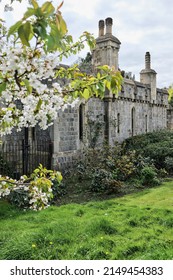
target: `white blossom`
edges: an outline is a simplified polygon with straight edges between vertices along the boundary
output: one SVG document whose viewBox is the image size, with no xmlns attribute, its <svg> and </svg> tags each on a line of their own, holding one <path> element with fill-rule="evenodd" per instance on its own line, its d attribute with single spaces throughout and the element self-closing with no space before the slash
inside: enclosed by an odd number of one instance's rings
<svg viewBox="0 0 173 280">
<path fill-rule="evenodd" d="M 69 105 L 73 107 L 78 103 L 78 100 L 69 99 L 65 101 L 62 95 L 62 88 L 54 77 L 55 73 L 54 69 L 59 65 L 59 59 L 53 54 L 45 54 L 43 49 L 36 50 L 40 54 L 37 56 L 33 55 L 35 50 L 30 47 L 23 48 L 18 45 L 14 47 L 2 40 L 0 51 L 0 62 L 1 82 L 8 76 L 5 90 L 1 92 L 0 102 L 3 109 L 3 115 L 1 118 L 0 123 L 1 129 L 0 134 L 3 135 L 11 133 L 13 127 L 16 126 L 17 130 L 21 130 L 22 127 L 34 126 L 37 124 L 43 129 L 45 129 L 52 124 L 57 117 L 58 110 L 67 108 Z M 53 82 L 51 87 L 42 82 L 50 77 Z M 20 100 L 22 105 L 20 109 L 15 105 L 16 100 Z M 37 111 L 39 99 L 42 103 L 39 109 Z M 28 92 L 28 85 L 30 88 L 31 92 Z M 16 74 L 19 80 L 15 80 Z M 7 109 L 9 108 L 14 109 L 10 111 Z M 3 125 L 3 123 L 8 123 L 8 125 Z M 21 85 L 18 84 L 22 81 Z"/>
</svg>

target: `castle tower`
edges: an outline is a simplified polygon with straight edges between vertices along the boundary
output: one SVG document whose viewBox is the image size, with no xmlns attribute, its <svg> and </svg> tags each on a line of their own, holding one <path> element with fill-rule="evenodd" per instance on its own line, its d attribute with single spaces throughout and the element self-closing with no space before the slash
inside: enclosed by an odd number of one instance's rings
<svg viewBox="0 0 173 280">
<path fill-rule="evenodd" d="M 146 52 L 145 57 L 145 69 L 143 69 L 140 73 L 140 82 L 144 84 L 149 84 L 151 88 L 151 101 L 155 101 L 156 99 L 156 78 L 157 72 L 156 74 L 155 70 L 151 69 L 151 62 L 150 53 L 148 52 Z"/>
<path fill-rule="evenodd" d="M 120 47 L 121 42 L 114 36 L 112 34 L 113 19 L 112 18 L 108 18 L 104 21 L 105 20 L 100 20 L 99 23 L 99 28 L 98 37 L 96 40 L 96 46 L 94 50 L 93 51 L 93 59 L 92 61 L 94 70 L 95 70 L 97 66 L 106 65 L 110 66 L 114 66 L 117 71 L 118 69 L 118 54 Z"/>
</svg>

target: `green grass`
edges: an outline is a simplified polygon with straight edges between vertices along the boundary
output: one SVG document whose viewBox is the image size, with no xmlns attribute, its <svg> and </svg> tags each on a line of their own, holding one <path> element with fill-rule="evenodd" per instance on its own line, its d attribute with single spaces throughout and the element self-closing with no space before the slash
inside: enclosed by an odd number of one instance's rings
<svg viewBox="0 0 173 280">
<path fill-rule="evenodd" d="M 99 259 L 124 259 L 128 260 L 139 259 L 143 260 L 146 259 L 173 259 L 173 182 L 166 182 L 162 186 L 146 190 L 119 198 L 97 202 L 91 202 L 84 204 L 70 204 L 57 207 L 53 206 L 41 212 L 21 211 L 13 207 L 6 202 L 0 201 L 0 259 L 64 259 L 77 260 L 88 259 L 92 260 Z"/>
</svg>

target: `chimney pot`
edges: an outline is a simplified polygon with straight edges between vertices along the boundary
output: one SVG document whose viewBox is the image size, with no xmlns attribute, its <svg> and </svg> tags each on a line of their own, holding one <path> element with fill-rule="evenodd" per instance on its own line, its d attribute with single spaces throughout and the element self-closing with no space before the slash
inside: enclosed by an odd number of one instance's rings
<svg viewBox="0 0 173 280">
<path fill-rule="evenodd" d="M 112 31 L 113 19 L 109 17 L 110 18 L 106 18 L 105 23 L 106 21 L 106 34 L 112 34 Z"/>
<path fill-rule="evenodd" d="M 151 69 L 151 57 L 149 52 L 146 52 L 145 59 L 145 69 Z"/>
<path fill-rule="evenodd" d="M 100 20 L 99 23 L 99 37 L 102 36 L 104 36 L 104 27 L 105 25 L 104 20 Z"/>
</svg>

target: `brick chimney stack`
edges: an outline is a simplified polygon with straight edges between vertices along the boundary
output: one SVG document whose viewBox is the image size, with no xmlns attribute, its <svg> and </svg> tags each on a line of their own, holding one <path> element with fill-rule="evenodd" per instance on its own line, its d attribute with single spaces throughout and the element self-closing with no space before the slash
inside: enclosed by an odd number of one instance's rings
<svg viewBox="0 0 173 280">
<path fill-rule="evenodd" d="M 148 52 L 146 52 L 145 57 L 145 69 L 149 70 L 150 68 L 151 70 L 151 64 L 150 53 Z"/>
<path fill-rule="evenodd" d="M 98 24 L 99 28 L 98 37 L 96 40 L 96 45 L 94 49 L 92 51 L 92 57 L 93 71 L 98 71 L 97 67 L 103 65 L 107 65 L 111 67 L 114 67 L 117 71 L 119 67 L 118 62 L 118 54 L 120 47 L 121 42 L 112 34 L 113 20 L 113 19 L 109 17 L 104 20 L 100 20 Z"/>
<path fill-rule="evenodd" d="M 143 69 L 140 73 L 140 81 L 141 83 L 150 85 L 151 89 L 151 101 L 153 101 L 155 102 L 157 97 L 156 80 L 156 76 L 157 74 L 155 70 L 151 69 L 151 62 L 150 53 L 148 52 L 146 52 L 145 57 L 145 69 Z"/>
<path fill-rule="evenodd" d="M 105 25 L 104 20 L 100 20 L 99 23 L 99 37 L 104 36 L 104 29 Z"/>
</svg>

